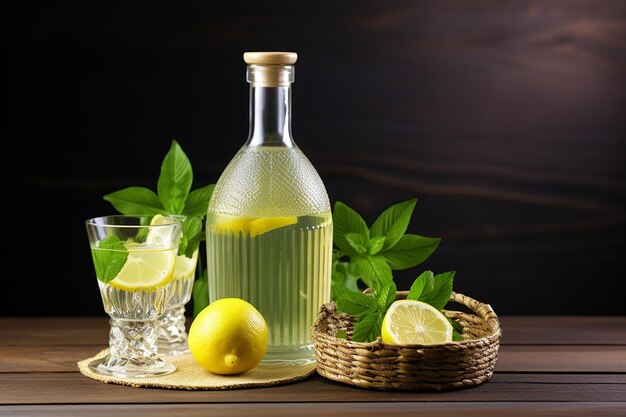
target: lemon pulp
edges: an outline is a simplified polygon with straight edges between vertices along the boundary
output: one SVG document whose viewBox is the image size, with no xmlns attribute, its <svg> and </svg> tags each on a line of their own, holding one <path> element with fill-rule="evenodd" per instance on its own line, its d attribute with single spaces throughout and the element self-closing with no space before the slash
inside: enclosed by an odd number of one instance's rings
<svg viewBox="0 0 626 417">
<path fill-rule="evenodd" d="M 138 245 L 131 245 L 127 244 L 128 257 L 124 265 L 118 274 L 109 284 L 119 289 L 130 291 L 155 288 L 169 283 L 172 277 L 176 261 L 175 250 L 170 248 L 162 249 L 145 248 Z"/>
<path fill-rule="evenodd" d="M 435 308 L 428 304 L 420 301 L 412 300 L 397 300 L 389 308 L 384 318 L 381 331 L 383 342 L 393 344 L 439 344 L 452 341 L 453 328 L 445 316 Z"/>
</svg>

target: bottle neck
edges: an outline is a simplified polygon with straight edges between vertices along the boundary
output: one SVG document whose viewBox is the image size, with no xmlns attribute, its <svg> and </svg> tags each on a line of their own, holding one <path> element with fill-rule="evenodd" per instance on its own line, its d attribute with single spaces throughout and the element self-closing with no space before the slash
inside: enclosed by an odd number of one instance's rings
<svg viewBox="0 0 626 417">
<path fill-rule="evenodd" d="M 291 81 L 293 81 L 293 67 L 285 67 L 271 68 L 271 78 L 268 77 L 268 67 L 250 66 L 248 70 L 248 79 L 251 83 L 250 92 L 250 128 L 247 146 L 280 146 L 291 147 L 295 146 L 291 133 Z M 274 83 L 274 73 L 278 77 Z"/>
</svg>

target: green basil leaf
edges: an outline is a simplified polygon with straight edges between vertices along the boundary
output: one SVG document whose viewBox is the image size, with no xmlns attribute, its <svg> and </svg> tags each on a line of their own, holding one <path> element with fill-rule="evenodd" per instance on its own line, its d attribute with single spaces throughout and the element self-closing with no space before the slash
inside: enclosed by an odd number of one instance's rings
<svg viewBox="0 0 626 417">
<path fill-rule="evenodd" d="M 192 291 L 193 303 L 193 317 L 195 317 L 205 308 L 209 305 L 208 282 L 208 275 L 207 270 L 202 268 L 201 262 L 198 262 L 198 278 L 194 282 Z"/>
<path fill-rule="evenodd" d="M 432 291 L 434 279 L 434 274 L 430 271 L 425 271 L 419 276 L 414 281 L 407 296 L 407 299 L 414 300 L 420 300 L 420 298 L 425 289 L 428 288 L 428 291 Z"/>
<path fill-rule="evenodd" d="M 359 292 L 357 281 L 358 281 L 358 277 L 350 273 L 349 268 L 349 263 L 345 262 L 341 262 L 335 259 L 333 262 L 333 267 L 331 275 L 331 300 L 336 301 L 339 295 L 345 292 Z"/>
<path fill-rule="evenodd" d="M 415 266 L 426 260 L 437 248 L 441 240 L 440 238 L 431 238 L 412 234 L 408 234 L 401 237 L 399 241 L 390 249 L 381 252 L 377 255 L 384 257 L 392 269 L 399 270 L 410 268 Z"/>
<path fill-rule="evenodd" d="M 375 255 L 382 250 L 383 247 L 386 240 L 387 239 L 383 236 L 374 236 L 376 237 L 371 237 L 368 242 L 368 253 L 371 255 Z"/>
<path fill-rule="evenodd" d="M 198 250 L 199 244 L 203 237 L 202 233 L 196 235 L 189 239 L 188 240 L 187 245 L 185 249 L 184 254 L 187 258 L 192 258 L 195 251 Z"/>
<path fill-rule="evenodd" d="M 397 243 L 407 230 L 408 226 L 416 204 L 417 200 L 416 198 L 394 205 L 385 210 L 376 220 L 373 224 L 370 231 L 372 236 L 385 236 L 385 240 L 383 250 L 391 248 Z"/>
<path fill-rule="evenodd" d="M 464 333 L 463 332 L 463 326 L 459 323 L 451 319 L 452 318 L 447 318 L 450 323 L 452 326 L 454 331 L 460 334 Z"/>
<path fill-rule="evenodd" d="M 455 275 L 455 271 L 434 275 L 432 287 L 425 287 L 419 298 L 419 300 L 427 303 L 439 310 L 443 309 L 448 302 L 452 292 L 453 280 Z"/>
<path fill-rule="evenodd" d="M 464 337 L 459 333 L 455 331 L 453 331 L 453 341 L 463 341 L 464 339 Z"/>
<path fill-rule="evenodd" d="M 192 258 L 193 254 L 198 248 L 202 231 L 202 221 L 200 217 L 189 217 L 185 219 L 182 228 L 182 235 L 178 250 L 178 255 L 184 255 L 189 258 Z"/>
<path fill-rule="evenodd" d="M 347 339 L 347 334 L 345 330 L 338 330 L 336 333 L 336 337 L 342 339 Z"/>
<path fill-rule="evenodd" d="M 166 214 L 166 213 L 157 195 L 151 190 L 144 187 L 132 186 L 106 195 L 102 198 L 111 203 L 118 212 L 128 215 L 145 215 Z"/>
<path fill-rule="evenodd" d="M 197 216 L 202 217 L 207 214 L 208 206 L 211 197 L 215 187 L 215 184 L 211 184 L 191 191 L 186 199 L 184 207 L 183 214 L 187 216 Z"/>
<path fill-rule="evenodd" d="M 379 308 L 377 303 L 374 297 L 358 292 L 347 292 L 340 294 L 337 300 L 337 305 L 340 311 L 356 317 L 361 317 L 365 315 L 378 312 Z"/>
<path fill-rule="evenodd" d="M 193 174 L 191 165 L 189 160 L 178 143 L 174 140 L 162 163 L 160 173 L 157 184 L 157 191 L 159 199 L 168 212 L 174 214 L 182 214 L 193 180 Z"/>
<path fill-rule="evenodd" d="M 355 324 L 353 332 L 352 340 L 356 342 L 371 342 L 376 340 L 380 335 L 382 322 L 380 313 L 370 314 L 360 317 Z"/>
<path fill-rule="evenodd" d="M 181 256 L 184 255 L 187 249 L 188 245 L 188 240 L 186 236 L 182 235 L 180 238 L 178 247 L 177 256 Z"/>
<path fill-rule="evenodd" d="M 345 238 L 348 243 L 355 252 L 356 250 L 356 254 L 363 254 L 367 252 L 367 248 L 365 239 L 362 235 L 355 233 L 346 233 Z"/>
<path fill-rule="evenodd" d="M 98 242 L 97 248 L 92 248 L 92 257 L 97 278 L 102 282 L 107 283 L 115 278 L 119 273 L 123 267 L 129 255 L 124 243 L 115 235 L 111 235 Z"/>
<path fill-rule="evenodd" d="M 388 282 L 392 281 L 392 274 L 391 269 L 385 260 L 385 259 L 377 255 L 368 255 L 359 257 L 353 258 L 352 262 L 355 266 L 358 272 L 358 274 L 367 286 L 375 291 L 377 291 L 384 287 Z"/>
<path fill-rule="evenodd" d="M 397 292 L 397 288 L 394 282 L 390 281 L 377 292 L 375 293 L 377 300 L 379 306 L 382 313 L 384 314 L 391 304 L 396 300 Z"/>
<path fill-rule="evenodd" d="M 182 226 L 182 235 L 186 236 L 189 238 L 195 237 L 197 234 L 201 233 L 202 227 L 202 221 L 200 217 L 187 217 L 184 222 Z"/>
<path fill-rule="evenodd" d="M 336 201 L 333 213 L 333 234 L 334 244 L 340 249 L 348 254 L 355 252 L 347 241 L 345 237 L 347 233 L 356 233 L 363 236 L 365 239 L 369 239 L 369 231 L 365 222 L 361 216 L 355 211 L 340 201 Z"/>
</svg>

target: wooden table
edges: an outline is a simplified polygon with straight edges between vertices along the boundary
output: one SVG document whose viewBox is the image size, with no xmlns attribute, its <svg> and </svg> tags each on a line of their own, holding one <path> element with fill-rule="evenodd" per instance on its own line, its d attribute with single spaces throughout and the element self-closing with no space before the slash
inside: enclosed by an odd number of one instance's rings
<svg viewBox="0 0 626 417">
<path fill-rule="evenodd" d="M 420 392 L 380 392 L 353 388 L 315 376 L 304 382 L 271 388 L 224 391 L 182 391 L 136 388 L 100 383 L 82 376 L 77 370 L 76 361 L 95 354 L 108 343 L 108 322 L 103 318 L 0 318 L 0 416 L 37 416 L 130 415 L 139 416 L 244 415 L 267 416 L 292 415 L 386 416 L 403 414 L 436 416 L 506 416 L 551 415 L 626 416 L 626 317 L 502 317 L 501 322 L 504 335 L 495 373 L 491 381 L 475 388 L 442 393 Z"/>
</svg>

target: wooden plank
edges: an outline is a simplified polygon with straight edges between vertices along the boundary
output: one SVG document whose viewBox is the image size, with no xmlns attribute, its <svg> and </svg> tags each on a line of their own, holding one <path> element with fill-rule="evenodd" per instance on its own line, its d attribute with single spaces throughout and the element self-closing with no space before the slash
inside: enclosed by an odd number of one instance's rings
<svg viewBox="0 0 626 417">
<path fill-rule="evenodd" d="M 564 373 L 585 372 L 605 372 L 622 373 L 626 372 L 626 349 L 621 346 L 562 346 L 538 345 L 514 346 L 501 346 L 495 370 L 505 372 L 560 372 Z"/>
<path fill-rule="evenodd" d="M 601 316 L 597 317 L 583 316 L 506 316 L 500 318 L 503 335 L 502 344 L 545 344 L 564 345 L 579 344 L 592 345 L 596 344 L 617 345 L 626 345 L 626 316 Z"/>
<path fill-rule="evenodd" d="M 71 345 L 91 345 L 102 346 L 108 344 L 109 321 L 104 317 L 47 317 L 45 318 L 0 318 L 0 346 L 32 346 L 44 345 L 48 346 Z"/>
<path fill-rule="evenodd" d="M 582 372 L 586 373 L 567 375 L 567 381 L 587 383 L 593 381 L 607 383 L 607 382 L 626 383 L 626 351 L 618 347 L 584 347 L 580 346 L 570 347 L 540 346 L 502 346 L 496 369 L 494 380 L 533 382 L 563 382 L 563 374 Z M 101 348 L 90 346 L 42 346 L 0 347 L 0 373 L 77 372 L 76 361 L 95 355 Z M 555 375 L 545 374 L 535 374 L 532 372 L 559 372 Z M 596 375 L 591 372 L 603 372 L 603 374 Z M 515 374 L 515 372 L 524 372 L 524 374 Z"/>
<path fill-rule="evenodd" d="M 11 372 L 78 372 L 77 361 L 93 356 L 99 352 L 102 348 L 93 346 L 0 346 L 0 373 Z"/>
<path fill-rule="evenodd" d="M 323 402 L 412 402 L 502 401 L 523 402 L 557 401 L 574 402 L 626 402 L 626 384 L 588 384 L 516 382 L 487 383 L 474 388 L 447 392 L 385 392 L 360 389 L 329 381 L 319 377 L 314 377 L 304 382 L 276 387 L 242 390 L 212 391 L 193 391 L 154 389 L 142 389 L 102 383 L 88 379 L 77 373 L 31 373 L 27 374 L 0 374 L 0 404 L 74 404 L 97 403 L 113 404 L 136 403 L 208 403 Z"/>
<path fill-rule="evenodd" d="M 506 345 L 501 346 L 495 372 L 527 372 L 594 373 L 598 372 L 611 373 L 626 373 L 626 348 L 619 346 L 562 346 L 540 345 Z M 0 372 L 69 372 L 76 371 L 76 362 L 95 355 L 106 346 L 56 346 L 0 346 Z"/>
<path fill-rule="evenodd" d="M 45 417 L 52 416 L 81 417 L 93 415 L 106 416 L 131 415 L 135 417 L 152 417 L 156 415 L 165 415 L 173 417 L 209 416 L 238 417 L 245 415 L 253 415 L 261 417 L 294 416 L 318 416 L 365 417 L 394 416 L 412 414 L 433 417 L 443 417 L 453 415 L 461 415 L 465 417 L 512 417 L 543 416 L 602 417 L 623 416 L 626 408 L 626 402 L 603 403 L 599 402 L 572 403 L 552 402 L 535 403 L 503 402 L 488 403 L 482 402 L 464 403 L 425 403 L 413 402 L 397 403 L 377 402 L 364 404 L 347 403 L 255 404 L 144 404 L 111 405 L 107 404 L 69 405 L 52 406 L 48 405 L 7 406 L 0 407 L 0 416 L 25 417 Z"/>
<path fill-rule="evenodd" d="M 526 317 L 500 317 L 503 333 L 503 344 L 549 344 L 626 345 L 626 317 L 601 316 L 597 317 L 536 316 Z M 0 318 L 0 346 L 57 345 L 86 345 L 105 346 L 108 342 L 108 320 L 104 317 L 95 317 L 9 318 Z"/>
<path fill-rule="evenodd" d="M 626 384 L 626 374 L 621 373 L 617 374 L 609 374 L 603 373 L 599 374 L 585 373 L 571 374 L 573 373 L 508 373 L 506 372 L 500 373 L 495 372 L 489 383 L 525 383 L 548 384 L 562 383 L 575 384 Z"/>
</svg>

